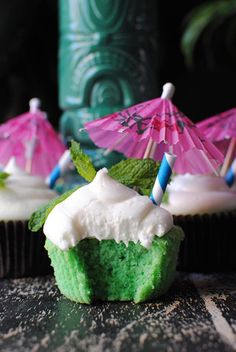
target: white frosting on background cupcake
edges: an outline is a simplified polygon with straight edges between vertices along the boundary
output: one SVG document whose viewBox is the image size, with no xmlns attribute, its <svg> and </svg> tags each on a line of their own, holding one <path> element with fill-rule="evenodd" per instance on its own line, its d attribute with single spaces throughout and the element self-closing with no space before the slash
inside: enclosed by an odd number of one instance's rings
<svg viewBox="0 0 236 352">
<path fill-rule="evenodd" d="M 236 186 L 229 188 L 222 177 L 213 175 L 196 175 L 186 174 L 184 175 L 176 175 L 167 187 L 168 197 L 168 204 L 162 203 L 161 206 L 169 211 L 174 215 L 189 215 L 220 212 L 236 209 Z"/>
<path fill-rule="evenodd" d="M 171 214 L 165 210 L 154 205 L 149 198 L 145 196 L 141 196 L 135 191 L 123 185 L 111 178 L 108 174 L 106 169 L 101 169 L 97 174 L 93 181 L 89 184 L 80 188 L 65 200 L 56 206 L 50 213 L 44 225 L 44 233 L 53 243 L 63 250 L 73 247 L 81 240 L 85 238 L 97 238 L 98 240 L 109 239 L 113 239 L 117 242 L 123 242 L 127 244 L 130 240 L 136 243 L 139 241 L 144 247 L 149 247 L 155 235 L 162 236 L 173 227 L 173 218 Z"/>
<path fill-rule="evenodd" d="M 57 196 L 56 192 L 49 189 L 44 180 L 38 177 L 34 176 L 28 174 L 18 167 L 13 157 L 6 166 L 4 171 L 10 174 L 8 178 L 5 181 L 5 186 L 2 188 L 0 188 L 0 220 L 6 221 L 11 220 L 28 220 L 33 212 L 53 198 Z"/>
</svg>

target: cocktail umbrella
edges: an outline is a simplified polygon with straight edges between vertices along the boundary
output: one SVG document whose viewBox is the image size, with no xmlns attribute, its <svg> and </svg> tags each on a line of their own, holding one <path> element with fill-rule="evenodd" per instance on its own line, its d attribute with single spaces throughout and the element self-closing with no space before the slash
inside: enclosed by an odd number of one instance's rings
<svg viewBox="0 0 236 352">
<path fill-rule="evenodd" d="M 208 139 L 214 143 L 217 147 L 225 156 L 224 162 L 221 169 L 221 174 L 223 177 L 235 156 L 236 158 L 236 108 L 234 108 L 223 112 L 217 115 L 212 116 L 201 121 L 196 125 L 205 136 Z"/>
<path fill-rule="evenodd" d="M 170 100 L 175 89 L 171 83 L 168 83 L 163 86 L 163 93 L 161 97 L 138 104 L 124 110 L 90 122 L 85 124 L 85 128 L 94 143 L 100 147 L 121 152 L 128 157 L 141 158 L 145 158 L 150 157 L 157 161 L 161 161 L 165 152 L 170 152 L 178 156 L 173 169 L 176 173 L 208 173 L 215 172 L 223 161 L 223 155 L 213 144 L 206 139 L 193 122 L 184 115 Z"/>
<path fill-rule="evenodd" d="M 0 164 L 6 165 L 10 158 L 14 156 L 19 166 L 28 172 L 35 175 L 39 175 L 44 177 L 48 175 L 58 161 L 60 157 L 65 150 L 65 146 L 57 133 L 49 122 L 45 113 L 39 109 L 40 103 L 39 99 L 35 98 L 30 100 L 30 111 L 9 120 L 5 123 L 0 125 Z"/>
</svg>

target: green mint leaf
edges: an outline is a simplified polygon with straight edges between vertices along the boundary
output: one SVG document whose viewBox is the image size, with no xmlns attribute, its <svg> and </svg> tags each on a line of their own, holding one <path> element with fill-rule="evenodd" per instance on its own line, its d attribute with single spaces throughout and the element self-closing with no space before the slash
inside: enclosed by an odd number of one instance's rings
<svg viewBox="0 0 236 352">
<path fill-rule="evenodd" d="M 53 199 L 48 203 L 39 208 L 39 209 L 32 214 L 30 218 L 28 223 L 28 227 L 31 231 L 35 232 L 39 230 L 42 227 L 46 220 L 49 214 L 55 206 L 67 198 L 74 192 L 79 188 L 79 186 L 69 190 L 56 198 Z"/>
<path fill-rule="evenodd" d="M 129 187 L 134 188 L 134 187 L 141 193 L 146 195 L 150 195 L 153 186 L 159 169 L 159 162 L 155 162 L 154 160 L 150 159 L 128 159 L 120 162 L 109 169 L 109 175 L 121 183 Z"/>
<path fill-rule="evenodd" d="M 0 180 L 6 180 L 9 176 L 11 174 L 4 172 L 0 172 Z"/>
<path fill-rule="evenodd" d="M 76 168 L 78 173 L 86 180 L 89 182 L 93 180 L 96 175 L 96 171 L 90 159 L 82 150 L 79 143 L 76 142 L 72 140 L 70 149 L 71 153 L 72 160 Z"/>
<path fill-rule="evenodd" d="M 0 172 L 0 188 L 4 188 L 5 186 L 5 181 L 9 176 L 11 174 L 4 172 Z"/>
</svg>

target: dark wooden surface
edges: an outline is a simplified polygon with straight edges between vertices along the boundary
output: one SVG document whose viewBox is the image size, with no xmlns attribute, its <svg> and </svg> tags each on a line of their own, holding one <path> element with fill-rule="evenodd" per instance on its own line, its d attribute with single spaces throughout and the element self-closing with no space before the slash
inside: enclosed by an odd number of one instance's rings
<svg viewBox="0 0 236 352">
<path fill-rule="evenodd" d="M 6 352 L 11 351 L 58 351 L 62 352 L 69 351 L 103 352 L 112 351 L 151 351 L 155 352 L 168 351 L 192 351 L 204 351 L 213 352 L 236 351 L 236 274 L 216 275 L 179 274 L 174 284 L 167 294 L 158 301 L 136 305 L 132 303 L 99 303 L 87 306 L 74 303 L 61 296 L 52 277 L 4 280 L 0 280 L 0 351 Z"/>
</svg>

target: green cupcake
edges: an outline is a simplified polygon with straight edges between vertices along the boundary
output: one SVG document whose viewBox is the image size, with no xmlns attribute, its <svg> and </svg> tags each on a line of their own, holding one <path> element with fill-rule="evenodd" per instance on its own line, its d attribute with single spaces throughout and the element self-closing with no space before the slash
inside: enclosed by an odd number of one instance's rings
<svg viewBox="0 0 236 352">
<path fill-rule="evenodd" d="M 173 226 L 173 216 L 167 211 L 154 205 L 147 196 L 141 196 L 135 191 L 119 183 L 109 176 L 106 169 L 98 171 L 93 181 L 77 190 L 66 199 L 55 206 L 48 216 L 44 226 L 44 232 L 47 238 L 46 246 L 54 271 L 57 284 L 62 294 L 74 301 L 87 304 L 96 300 L 111 301 L 133 301 L 137 303 L 156 298 L 165 293 L 171 284 L 175 276 L 178 253 L 180 244 L 183 237 L 183 232 L 180 227 Z"/>
</svg>

